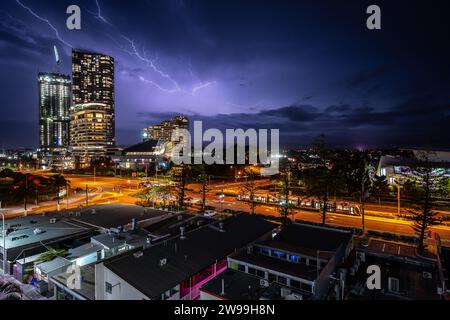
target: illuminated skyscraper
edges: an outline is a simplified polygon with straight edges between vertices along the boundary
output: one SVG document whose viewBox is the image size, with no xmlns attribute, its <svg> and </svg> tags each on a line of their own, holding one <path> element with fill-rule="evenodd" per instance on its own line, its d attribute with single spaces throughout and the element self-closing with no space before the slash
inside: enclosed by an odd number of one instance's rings
<svg viewBox="0 0 450 320">
<path fill-rule="evenodd" d="M 98 113 L 104 113 L 106 122 L 104 124 L 104 140 L 106 148 L 115 146 L 115 111 L 114 88 L 114 60 L 112 57 L 98 53 L 86 52 L 78 50 L 73 50 L 72 55 L 73 105 L 95 104 Z M 71 143 L 76 143 L 78 140 L 75 136 Z M 74 111 L 80 109 L 78 106 Z M 72 145 L 74 148 L 78 145 Z"/>
<path fill-rule="evenodd" d="M 108 145 L 107 134 L 112 115 L 107 112 L 107 105 L 102 103 L 86 103 L 72 106 L 71 109 L 71 143 L 73 154 L 76 158 L 76 162 L 83 166 L 88 164 L 91 159 L 105 155 Z"/>
<path fill-rule="evenodd" d="M 70 116 L 69 112 L 70 104 L 70 94 L 71 82 L 69 76 L 55 73 L 38 73 L 39 95 L 39 145 L 41 152 L 45 153 L 68 147 L 69 143 L 69 130 Z"/>
<path fill-rule="evenodd" d="M 182 115 L 179 115 L 170 120 L 166 120 L 159 124 L 154 125 L 149 127 L 142 130 L 142 141 L 155 140 L 162 140 L 165 142 L 171 142 L 174 138 L 174 142 L 178 142 L 180 138 L 180 129 L 184 129 L 189 130 L 189 122 L 188 118 Z"/>
</svg>

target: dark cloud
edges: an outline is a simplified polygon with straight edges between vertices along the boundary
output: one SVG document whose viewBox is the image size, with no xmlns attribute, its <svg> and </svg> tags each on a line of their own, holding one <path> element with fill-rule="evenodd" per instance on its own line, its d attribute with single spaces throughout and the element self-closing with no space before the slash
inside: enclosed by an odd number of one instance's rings
<svg viewBox="0 0 450 320">
<path fill-rule="evenodd" d="M 116 62 L 116 89 L 117 139 L 121 145 L 137 142 L 141 128 L 180 113 L 205 121 L 205 126 L 224 128 L 243 127 L 280 128 L 286 144 L 306 143 L 322 132 L 332 136 L 339 144 L 424 144 L 430 141 L 435 146 L 448 147 L 448 103 L 450 99 L 450 44 L 447 40 L 449 25 L 447 1 L 377 1 L 382 8 L 382 30 L 370 31 L 365 27 L 366 7 L 373 2 L 364 0 L 339 2 L 332 0 L 311 1 L 277 0 L 258 1 L 228 0 L 175 0 L 131 1 L 99 0 L 102 18 L 98 17 L 96 2 L 92 0 L 80 0 L 76 2 L 82 9 L 82 31 L 69 31 L 65 26 L 65 9 L 72 1 L 20 0 L 37 14 L 47 19 L 58 31 L 60 39 L 48 24 L 30 14 L 14 0 L 0 2 L 0 90 L 2 101 L 0 134 L 3 145 L 37 145 L 37 71 L 56 71 L 53 61 L 53 45 L 58 45 L 63 61 L 59 68 L 60 72 L 70 73 L 70 49 L 64 41 L 76 47 L 113 55 Z M 24 135 L 21 126 L 11 126 L 6 123 L 29 123 Z"/>
</svg>

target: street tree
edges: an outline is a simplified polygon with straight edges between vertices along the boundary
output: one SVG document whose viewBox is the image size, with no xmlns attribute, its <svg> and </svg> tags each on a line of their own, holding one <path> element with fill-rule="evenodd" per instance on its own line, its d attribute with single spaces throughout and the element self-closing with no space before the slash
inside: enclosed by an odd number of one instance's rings
<svg viewBox="0 0 450 320">
<path fill-rule="evenodd" d="M 376 198 L 379 204 L 381 204 L 381 198 L 390 196 L 389 195 L 389 185 L 387 181 L 386 176 L 381 176 L 375 175 L 369 188 L 370 190 L 371 195 Z"/>
<path fill-rule="evenodd" d="M 244 175 L 246 178 L 245 182 L 243 183 L 241 187 L 241 191 L 244 195 L 249 197 L 249 200 L 251 208 L 251 213 L 255 215 L 255 210 L 258 203 L 256 199 L 256 193 L 258 189 L 258 185 L 256 179 L 256 175 L 253 171 L 249 170 L 244 170 Z"/>
<path fill-rule="evenodd" d="M 176 194 L 177 202 L 177 206 L 181 209 L 185 208 L 186 188 L 187 182 L 191 168 L 190 166 L 185 164 L 180 164 L 182 165 L 177 165 L 172 167 L 170 174 L 171 180 L 174 184 L 173 185 L 174 190 Z"/>
<path fill-rule="evenodd" d="M 57 193 L 57 203 L 59 209 L 60 201 L 60 192 L 62 188 L 66 188 L 66 193 L 70 183 L 63 175 L 59 174 L 55 175 L 54 174 L 51 178 L 51 185 L 56 189 Z"/>
<path fill-rule="evenodd" d="M 313 150 L 318 160 L 317 166 L 303 170 L 300 175 L 303 184 L 307 195 L 310 196 L 314 196 L 319 198 L 321 205 L 321 212 L 322 224 L 326 225 L 326 215 L 329 204 L 330 194 L 336 194 L 342 190 L 344 184 L 342 175 L 338 167 L 334 165 L 335 158 L 326 141 L 326 136 L 321 135 L 314 146 Z"/>
<path fill-rule="evenodd" d="M 406 217 L 413 222 L 412 228 L 418 237 L 418 243 L 417 248 L 419 253 L 424 253 L 425 249 L 424 241 L 428 231 L 431 226 L 438 225 L 442 223 L 441 219 L 437 216 L 437 212 L 433 210 L 435 203 L 435 197 L 439 192 L 438 187 L 443 175 L 435 170 L 434 171 L 432 159 L 433 153 L 429 151 L 422 151 L 417 154 L 415 162 L 411 169 L 411 173 L 419 187 L 416 192 L 417 192 L 416 198 L 413 199 L 413 205 L 408 209 L 409 215 Z"/>
</svg>

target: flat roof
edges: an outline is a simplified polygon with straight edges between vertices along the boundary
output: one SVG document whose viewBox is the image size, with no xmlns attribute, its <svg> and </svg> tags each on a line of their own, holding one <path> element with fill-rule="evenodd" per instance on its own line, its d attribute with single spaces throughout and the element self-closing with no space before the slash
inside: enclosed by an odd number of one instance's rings
<svg viewBox="0 0 450 320">
<path fill-rule="evenodd" d="M 119 247 L 125 244 L 126 243 L 125 239 L 120 239 L 117 235 L 113 234 L 101 234 L 91 238 L 91 242 L 92 240 L 95 242 L 99 243 L 99 245 L 103 246 L 109 249 L 111 249 Z"/>
<path fill-rule="evenodd" d="M 13 228 L 13 230 L 6 238 L 6 249 L 12 249 L 50 240 L 78 234 L 84 232 L 91 230 L 92 228 L 72 223 L 67 219 L 57 218 L 56 223 L 50 223 L 50 219 L 55 215 L 50 215 L 45 216 L 39 215 L 23 217 L 19 217 L 5 220 L 5 229 Z M 3 237 L 0 235 L 0 247 L 3 247 Z"/>
<path fill-rule="evenodd" d="M 351 240 L 352 236 L 351 232 L 333 228 L 305 224 L 293 223 L 286 226 L 286 228 L 279 232 L 274 239 L 256 243 L 261 245 L 288 251 L 294 253 L 299 253 L 308 254 L 314 257 L 317 255 L 317 251 L 323 251 L 332 252 L 337 250 L 342 244 L 346 244 Z"/>
<path fill-rule="evenodd" d="M 100 245 L 99 245 L 92 243 L 87 243 L 85 244 L 80 246 L 72 249 L 69 249 L 67 259 L 71 259 L 69 260 L 75 259 L 94 253 L 102 250 L 104 248 Z"/>
<path fill-rule="evenodd" d="M 160 210 L 152 209 L 134 205 L 122 204 L 108 204 L 104 205 L 100 205 L 82 208 L 82 209 L 69 210 L 68 212 L 80 212 L 80 216 L 73 216 L 73 220 L 96 227 L 105 229 L 121 227 L 131 223 L 132 219 L 136 219 L 136 222 L 161 217 L 168 214 L 168 212 Z M 96 213 L 92 213 L 94 209 Z"/>
<path fill-rule="evenodd" d="M 231 253 L 254 241 L 273 230 L 276 225 L 261 218 L 244 214 L 219 221 L 186 234 L 186 239 L 174 238 L 155 245 L 143 251 L 143 255 L 137 258 L 132 254 L 105 262 L 105 266 L 128 283 L 149 297 L 159 298 L 162 293 L 212 265 L 218 260 L 224 259 Z M 166 259 L 166 265 L 160 266 L 161 259 Z M 220 223 L 223 223 L 223 231 L 220 230 Z"/>
<path fill-rule="evenodd" d="M 273 300 L 282 300 L 281 293 L 281 289 L 285 288 L 293 293 L 299 294 L 303 296 L 311 296 L 311 293 L 308 293 L 290 288 L 274 283 L 273 283 L 268 286 L 262 286 L 261 281 L 262 279 L 252 275 L 230 269 L 227 270 L 205 284 L 200 290 L 221 299 L 230 300 L 259 300 L 262 298 Z M 222 294 L 222 279 L 224 286 L 224 294 Z"/>
<path fill-rule="evenodd" d="M 95 300 L 95 263 L 90 265 L 83 266 L 80 268 L 81 276 L 81 289 L 69 289 L 67 286 L 68 280 L 71 274 L 64 272 L 58 274 L 51 277 L 51 281 L 58 285 L 66 290 L 71 291 L 84 298 L 88 300 Z"/>
<path fill-rule="evenodd" d="M 154 152 L 156 147 L 157 147 L 159 140 L 147 140 L 147 141 L 139 143 L 140 144 L 133 145 L 123 150 L 123 154 L 126 155 L 129 153 L 143 153 Z"/>
<path fill-rule="evenodd" d="M 142 228 L 149 232 L 153 236 L 159 237 L 167 235 L 175 235 L 180 233 L 180 227 L 186 227 L 185 231 L 187 232 L 198 227 L 211 223 L 211 222 L 216 221 L 211 219 L 200 215 L 196 215 L 182 212 L 182 213 L 176 214 L 168 218 L 158 222 L 157 222 Z"/>
<path fill-rule="evenodd" d="M 231 300 L 258 300 L 265 288 L 261 286 L 261 279 L 257 277 L 242 272 L 238 272 L 231 269 L 228 269 L 205 284 L 200 290 L 208 293 L 222 299 Z M 224 286 L 224 294 L 222 294 L 222 279 Z"/>
<path fill-rule="evenodd" d="M 295 263 L 273 257 L 266 256 L 261 254 L 249 253 L 245 250 L 243 250 L 230 256 L 232 259 L 250 264 L 255 266 L 285 274 L 310 281 L 314 281 L 317 277 L 317 265 L 308 265 L 304 263 Z"/>
<path fill-rule="evenodd" d="M 61 268 L 63 268 L 72 264 L 71 261 L 68 260 L 62 257 L 57 257 L 53 259 L 53 260 L 36 265 L 36 267 L 40 269 L 43 273 L 48 274 L 52 272 Z"/>
</svg>

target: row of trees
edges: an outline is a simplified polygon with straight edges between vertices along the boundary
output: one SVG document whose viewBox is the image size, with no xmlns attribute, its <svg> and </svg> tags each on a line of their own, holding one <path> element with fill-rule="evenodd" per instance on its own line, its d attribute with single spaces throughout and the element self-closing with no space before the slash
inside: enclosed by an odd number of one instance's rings
<svg viewBox="0 0 450 320">
<path fill-rule="evenodd" d="M 379 198 L 389 195 L 389 188 L 385 177 L 381 177 L 376 175 L 368 157 L 365 153 L 359 152 L 346 153 L 345 156 L 338 152 L 333 152 L 325 145 L 324 140 L 320 140 L 315 147 L 315 153 L 319 159 L 318 166 L 300 171 L 288 162 L 282 164 L 280 172 L 275 181 L 281 188 L 282 197 L 287 200 L 280 202 L 279 210 L 284 221 L 288 221 L 293 208 L 287 201 L 289 195 L 294 194 L 300 198 L 313 196 L 319 198 L 321 203 L 322 224 L 326 225 L 326 213 L 331 194 L 352 195 L 360 204 L 359 209 L 362 219 L 362 228 L 365 232 L 364 210 L 366 201 L 371 197 Z M 446 192 L 442 187 L 448 186 L 448 179 L 434 169 L 431 159 L 433 152 L 425 151 L 416 155 L 415 163 L 411 168 L 411 177 L 406 185 L 411 190 L 405 190 L 410 197 L 410 201 L 405 218 L 414 222 L 412 227 L 417 236 L 418 250 L 421 254 L 425 251 L 424 241 L 431 226 L 443 223 L 434 210 L 437 198 Z"/>
<path fill-rule="evenodd" d="M 359 204 L 359 213 L 361 214 L 363 231 L 365 231 L 365 204 L 371 197 L 379 202 L 381 198 L 389 196 L 389 186 L 384 176 L 377 176 L 369 155 L 363 152 L 334 151 L 328 147 L 325 138 L 321 137 L 315 145 L 313 151 L 318 160 L 316 165 L 306 169 L 300 170 L 297 164 L 287 161 L 281 163 L 280 172 L 272 182 L 281 195 L 279 210 L 283 223 L 288 223 L 293 212 L 293 206 L 288 200 L 292 195 L 301 200 L 310 197 L 318 198 L 321 203 L 321 216 L 322 224 L 326 224 L 327 209 L 333 196 L 353 197 Z M 416 162 L 411 169 L 415 178 L 406 183 L 404 193 L 410 196 L 411 202 L 407 210 L 408 214 L 404 218 L 413 221 L 413 228 L 418 237 L 418 248 L 419 252 L 424 252 L 424 240 L 430 227 L 441 222 L 434 210 L 436 197 L 443 193 L 442 186 L 448 185 L 448 181 L 433 170 L 433 165 L 430 160 L 431 152 L 423 152 L 417 156 Z M 204 165 L 182 165 L 173 167 L 170 172 L 172 184 L 148 189 L 141 193 L 141 198 L 148 203 L 155 203 L 156 199 L 162 201 L 164 206 L 168 203 L 172 203 L 182 209 L 186 207 L 186 186 L 188 181 L 197 182 L 201 185 L 200 191 L 202 196 L 201 207 L 203 213 L 206 209 L 206 194 L 208 190 L 208 176 Z M 258 203 L 255 197 L 259 187 L 256 182 L 256 177 L 254 173 L 246 170 L 243 174 L 247 179 L 242 184 L 242 190 L 249 198 L 251 212 L 254 214 Z"/>
<path fill-rule="evenodd" d="M 0 197 L 13 203 L 23 201 L 24 209 L 27 210 L 27 204 L 29 200 L 34 198 L 34 202 L 37 204 L 40 195 L 44 194 L 47 195 L 56 194 L 56 199 L 59 206 L 60 200 L 60 193 L 65 187 L 67 191 L 70 186 L 70 182 L 63 176 L 59 174 L 56 174 L 50 177 L 44 177 L 27 173 L 16 172 L 9 169 L 4 170 L 0 171 L 0 178 L 4 178 L 7 182 L 0 189 Z"/>
</svg>

